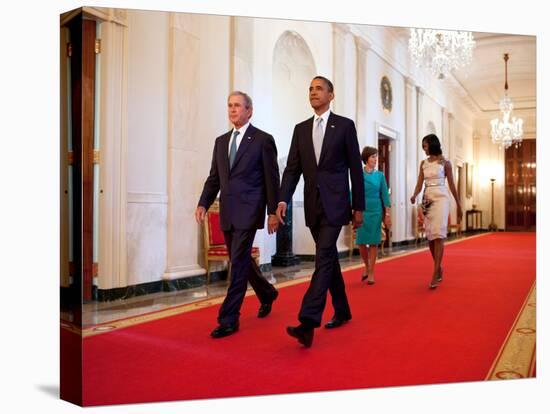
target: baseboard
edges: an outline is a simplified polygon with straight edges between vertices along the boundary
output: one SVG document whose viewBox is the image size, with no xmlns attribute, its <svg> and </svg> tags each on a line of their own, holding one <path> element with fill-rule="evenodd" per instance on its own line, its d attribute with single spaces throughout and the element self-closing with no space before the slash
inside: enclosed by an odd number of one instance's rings
<svg viewBox="0 0 550 414">
<path fill-rule="evenodd" d="M 100 289 L 94 287 L 92 296 L 94 301 L 105 302 L 145 295 L 155 293 L 176 291 L 199 287 L 206 284 L 206 274 L 170 280 L 162 280 L 118 288 L 108 289 Z M 227 279 L 227 271 L 223 270 L 210 273 L 210 281 L 214 282 Z"/>
</svg>

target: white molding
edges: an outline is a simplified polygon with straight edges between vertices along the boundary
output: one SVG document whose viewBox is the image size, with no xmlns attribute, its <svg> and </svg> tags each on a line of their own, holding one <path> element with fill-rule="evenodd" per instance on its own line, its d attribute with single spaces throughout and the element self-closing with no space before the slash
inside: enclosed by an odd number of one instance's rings
<svg viewBox="0 0 550 414">
<path fill-rule="evenodd" d="M 102 22 L 111 22 L 126 27 L 128 26 L 127 11 L 124 9 L 112 8 L 96 7 L 92 7 L 86 6 L 82 7 L 82 11 L 85 18 L 89 18 L 94 20 L 98 20 Z"/>
<path fill-rule="evenodd" d="M 332 23 L 333 32 L 336 34 L 346 35 L 347 34 L 351 34 L 350 26 L 348 24 L 336 23 Z"/>
<path fill-rule="evenodd" d="M 354 35 L 354 37 L 356 48 L 361 51 L 365 51 L 365 52 L 371 49 L 372 45 L 372 43 L 368 40 L 353 31 L 350 32 Z"/>
<path fill-rule="evenodd" d="M 162 280 L 173 280 L 181 278 L 191 277 L 206 274 L 206 269 L 197 264 L 191 265 L 177 266 L 167 269 L 162 276 Z"/>
<path fill-rule="evenodd" d="M 127 196 L 127 202 L 129 203 L 144 204 L 148 203 L 153 204 L 168 204 L 168 196 L 166 193 L 154 192 L 129 192 Z"/>
<path fill-rule="evenodd" d="M 410 76 L 406 76 L 404 77 L 406 85 L 409 88 L 415 88 L 417 85 L 416 80 Z"/>
<path fill-rule="evenodd" d="M 398 131 L 392 128 L 391 128 L 379 123 L 380 122 L 375 122 L 375 135 L 378 139 L 378 134 L 380 133 L 384 135 L 393 140 L 398 141 L 400 140 L 399 135 L 400 135 Z"/>
</svg>

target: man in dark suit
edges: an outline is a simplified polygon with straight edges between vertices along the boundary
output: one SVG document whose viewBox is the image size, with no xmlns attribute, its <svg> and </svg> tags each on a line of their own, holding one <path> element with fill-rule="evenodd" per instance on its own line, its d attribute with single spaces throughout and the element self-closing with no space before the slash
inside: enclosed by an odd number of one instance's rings
<svg viewBox="0 0 550 414">
<path fill-rule="evenodd" d="M 240 310 L 249 281 L 261 303 L 257 317 L 263 318 L 270 313 L 273 302 L 278 295 L 277 290 L 263 277 L 256 263 L 251 256 L 252 244 L 257 230 L 264 227 L 266 204 L 268 213 L 268 230 L 270 234 L 277 230 L 278 222 L 275 213 L 277 206 L 279 183 L 279 175 L 276 146 L 272 136 L 250 124 L 253 109 L 251 97 L 237 90 L 228 96 L 228 117 L 233 126 L 232 130 L 216 138 L 213 154 L 211 168 L 195 212 L 196 221 L 200 223 L 204 220 L 206 212 L 220 191 L 220 223 L 229 252 L 231 263 L 231 282 L 225 299 L 219 311 L 218 320 L 219 325 L 211 333 L 212 337 L 219 338 L 233 334 L 238 331 Z"/>
<path fill-rule="evenodd" d="M 329 329 L 338 327 L 350 320 L 352 316 L 345 291 L 345 287 L 339 263 L 336 243 L 342 227 L 353 220 L 355 226 L 361 226 L 365 206 L 362 167 L 356 130 L 353 120 L 332 113 L 329 108 L 334 95 L 332 83 L 324 77 L 318 76 L 312 80 L 309 90 L 309 101 L 316 115 L 295 126 L 286 166 L 282 180 L 277 215 L 280 222 L 284 224 L 283 218 L 286 214 L 286 208 L 292 197 L 301 174 L 304 176 L 304 200 L 305 220 L 316 243 L 315 270 L 308 289 L 303 299 L 298 318 L 301 324 L 296 327 L 287 327 L 288 334 L 298 339 L 300 343 L 308 347 L 312 345 L 314 329 L 320 326 L 322 314 L 326 303 L 327 291 L 331 293 L 334 312 L 333 319 L 324 326 Z M 352 189 L 351 206 L 348 173 L 351 178 Z"/>
</svg>

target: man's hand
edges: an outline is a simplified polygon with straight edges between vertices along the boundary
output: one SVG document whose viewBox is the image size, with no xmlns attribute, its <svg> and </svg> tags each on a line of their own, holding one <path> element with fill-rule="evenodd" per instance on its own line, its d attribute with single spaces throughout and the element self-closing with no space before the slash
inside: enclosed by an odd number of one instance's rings
<svg viewBox="0 0 550 414">
<path fill-rule="evenodd" d="M 361 227 L 363 223 L 363 212 L 361 211 L 354 211 L 353 214 L 353 227 L 356 228 Z"/>
<path fill-rule="evenodd" d="M 279 202 L 276 212 L 276 218 L 279 220 L 277 221 L 283 225 L 285 225 L 284 218 L 286 215 L 287 206 L 286 202 Z"/>
<path fill-rule="evenodd" d="M 275 233 L 278 229 L 279 225 L 279 221 L 276 215 L 271 214 L 269 215 L 268 216 L 268 233 L 271 234 Z"/>
<path fill-rule="evenodd" d="M 414 196 L 411 196 L 410 200 L 412 204 L 415 204 L 416 200 L 416 196 L 412 195 Z"/>
<path fill-rule="evenodd" d="M 196 222 L 200 224 L 201 223 L 204 221 L 206 214 L 206 210 L 203 206 L 199 206 L 196 208 L 195 215 Z"/>
</svg>

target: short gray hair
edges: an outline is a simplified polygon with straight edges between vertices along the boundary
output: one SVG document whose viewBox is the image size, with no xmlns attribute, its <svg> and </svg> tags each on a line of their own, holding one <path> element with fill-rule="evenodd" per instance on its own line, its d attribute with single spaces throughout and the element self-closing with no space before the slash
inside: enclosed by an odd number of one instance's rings
<svg viewBox="0 0 550 414">
<path fill-rule="evenodd" d="M 232 96 L 241 96 L 244 98 L 245 102 L 245 106 L 247 109 L 251 109 L 253 108 L 253 104 L 252 100 L 250 96 L 244 92 L 240 91 L 236 90 L 238 91 L 234 91 L 229 94 L 228 99 Z"/>
</svg>

